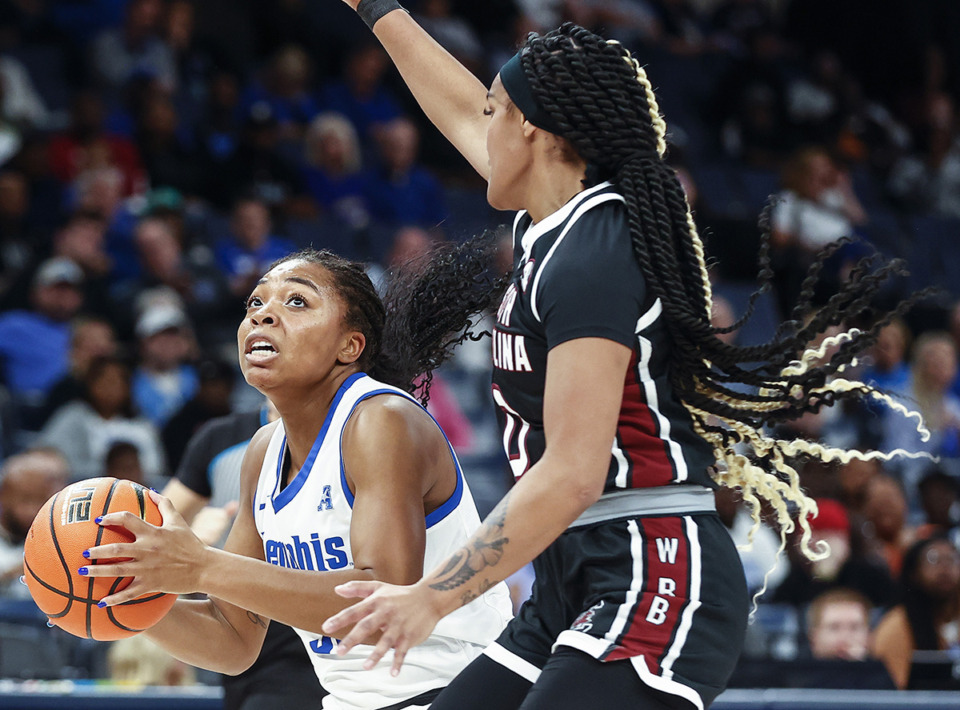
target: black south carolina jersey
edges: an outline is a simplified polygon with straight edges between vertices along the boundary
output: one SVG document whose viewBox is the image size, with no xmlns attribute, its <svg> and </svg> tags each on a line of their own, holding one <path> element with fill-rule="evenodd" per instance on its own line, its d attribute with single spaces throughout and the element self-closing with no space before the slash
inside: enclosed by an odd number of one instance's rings
<svg viewBox="0 0 960 710">
<path fill-rule="evenodd" d="M 535 224 L 527 212 L 519 212 L 514 223 L 514 274 L 500 305 L 493 337 L 493 394 L 503 435 L 503 444 L 517 479 L 544 453 L 543 407 L 547 354 L 553 347 L 575 338 L 596 337 L 612 340 L 632 349 L 633 355 L 625 378 L 623 396 L 605 491 L 683 484 L 714 486 L 706 469 L 713 463 L 712 449 L 693 429 L 690 414 L 673 394 L 667 378 L 671 347 L 663 321 L 661 301 L 650 294 L 632 251 L 624 199 L 608 182 L 576 194 L 564 207 Z"/>
</svg>

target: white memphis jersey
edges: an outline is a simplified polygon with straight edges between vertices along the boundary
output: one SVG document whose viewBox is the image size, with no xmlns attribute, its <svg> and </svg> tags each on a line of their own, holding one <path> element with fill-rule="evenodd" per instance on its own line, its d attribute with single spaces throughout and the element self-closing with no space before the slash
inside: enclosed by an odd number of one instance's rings
<svg viewBox="0 0 960 710">
<path fill-rule="evenodd" d="M 353 497 L 346 482 L 341 455 L 342 430 L 359 402 L 375 395 L 392 394 L 416 401 L 401 390 L 379 382 L 360 372 L 347 379 L 337 392 L 324 423 L 303 467 L 282 491 L 282 464 L 286 451 L 286 438 L 282 420 L 278 423 L 266 451 L 254 501 L 255 522 L 263 540 L 266 561 L 280 566 L 323 571 L 354 567 L 350 538 Z M 371 671 L 361 667 L 373 647 L 361 645 L 342 657 L 334 653 L 336 640 L 298 629 L 322 685 L 330 694 L 323 703 L 324 710 L 379 710 L 446 686 L 449 681 L 501 633 L 512 613 L 507 587 L 501 583 L 474 601 L 443 618 L 427 641 L 409 651 L 398 678 L 390 677 L 391 652 Z M 451 446 L 457 472 L 457 489 L 448 501 L 426 516 L 425 572 L 429 572 L 462 546 L 481 523 L 472 497 Z M 411 707 L 426 707 L 429 701 Z"/>
</svg>

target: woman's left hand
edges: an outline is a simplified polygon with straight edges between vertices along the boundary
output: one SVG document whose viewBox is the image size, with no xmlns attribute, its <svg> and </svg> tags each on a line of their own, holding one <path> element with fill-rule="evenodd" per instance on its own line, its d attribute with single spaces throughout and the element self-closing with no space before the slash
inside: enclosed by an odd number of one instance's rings
<svg viewBox="0 0 960 710">
<path fill-rule="evenodd" d="M 341 655 L 381 631 L 380 637 L 364 664 L 368 670 L 374 667 L 390 649 L 394 650 L 391 674 L 397 676 L 409 649 L 424 641 L 431 633 L 443 614 L 435 605 L 434 592 L 421 582 L 410 586 L 399 586 L 373 581 L 353 581 L 335 587 L 336 593 L 343 597 L 365 599 L 330 617 L 323 625 L 323 633 L 335 635 L 337 631 L 353 626 L 349 633 L 339 641 L 336 652 Z"/>
<path fill-rule="evenodd" d="M 101 599 L 97 606 L 111 606 L 129 601 L 148 593 L 163 592 L 177 594 L 186 594 L 200 591 L 201 563 L 206 547 L 193 532 L 168 499 L 152 491 L 150 495 L 158 505 L 163 521 L 159 527 L 145 521 L 131 512 L 111 513 L 102 517 L 99 524 L 103 526 L 122 527 L 134 536 L 134 542 L 106 544 L 86 550 L 84 557 L 95 563 L 80 568 L 80 574 L 92 577 L 133 577 L 131 583 L 125 589 Z"/>
</svg>

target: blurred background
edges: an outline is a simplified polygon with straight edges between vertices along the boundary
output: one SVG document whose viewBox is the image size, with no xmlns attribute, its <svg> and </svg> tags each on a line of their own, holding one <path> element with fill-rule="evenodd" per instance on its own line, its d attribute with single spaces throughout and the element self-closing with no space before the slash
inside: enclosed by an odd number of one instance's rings
<svg viewBox="0 0 960 710">
<path fill-rule="evenodd" d="M 102 475 L 130 478 L 162 490 L 174 474 L 185 481 L 187 444 L 207 420 L 261 410 L 262 398 L 238 374 L 235 335 L 245 296 L 270 262 L 298 247 L 312 245 L 365 261 L 374 280 L 440 241 L 460 240 L 487 229 L 507 234 L 508 216 L 487 207 L 483 182 L 428 123 L 368 29 L 338 0 L 0 0 L 0 665 L 0 705 L 35 680 L 78 684 L 104 679 L 150 685 L 217 687 L 217 677 L 192 671 L 144 647 L 84 642 L 47 628 L 20 582 L 23 537 L 41 503 L 67 482 Z M 776 286 L 760 298 L 754 318 L 729 338 L 747 346 L 767 340 L 787 316 L 816 250 L 836 247 L 823 272 L 822 300 L 844 281 L 857 259 L 872 253 L 905 260 L 910 273 L 894 279 L 876 298 L 886 307 L 921 287 L 940 286 L 939 294 L 888 326 L 856 374 L 922 414 L 932 436 L 926 441 L 883 404 L 846 405 L 811 415 L 778 433 L 863 450 L 926 452 L 926 457 L 830 465 L 796 462 L 807 491 L 821 503 L 813 530 L 834 549 L 831 558 L 814 564 L 799 556 L 793 537 L 778 558 L 779 529 L 765 522 L 742 555 L 749 585 L 760 597 L 734 687 L 774 687 L 960 689 L 960 176 L 960 2 L 945 0 L 413 0 L 405 4 L 427 31 L 487 84 L 526 35 L 572 20 L 625 43 L 647 69 L 669 127 L 669 156 L 685 187 L 712 260 L 717 326 L 734 322 L 756 285 L 759 213 L 767 206 Z M 489 340 L 465 345 L 437 375 L 430 404 L 457 449 L 483 514 L 509 486 L 489 394 Z M 718 492 L 718 509 L 736 541 L 747 542 L 752 521 L 735 491 Z M 213 506 L 202 519 L 214 541 L 229 522 L 230 505 L 205 489 L 196 498 Z M 525 595 L 523 574 L 512 580 L 518 601 Z"/>
</svg>

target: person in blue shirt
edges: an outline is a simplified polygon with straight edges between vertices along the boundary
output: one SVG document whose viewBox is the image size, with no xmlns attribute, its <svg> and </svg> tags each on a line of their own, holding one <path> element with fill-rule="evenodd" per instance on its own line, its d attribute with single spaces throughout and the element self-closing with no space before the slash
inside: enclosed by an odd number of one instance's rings
<svg viewBox="0 0 960 710">
<path fill-rule="evenodd" d="M 255 197 L 242 197 L 235 204 L 231 220 L 231 232 L 228 238 L 222 239 L 217 243 L 215 249 L 216 261 L 230 281 L 231 292 L 238 295 L 248 293 L 264 271 L 276 260 L 294 251 L 295 247 L 291 242 L 271 235 L 272 226 L 269 208 L 265 202 Z"/>
</svg>

